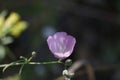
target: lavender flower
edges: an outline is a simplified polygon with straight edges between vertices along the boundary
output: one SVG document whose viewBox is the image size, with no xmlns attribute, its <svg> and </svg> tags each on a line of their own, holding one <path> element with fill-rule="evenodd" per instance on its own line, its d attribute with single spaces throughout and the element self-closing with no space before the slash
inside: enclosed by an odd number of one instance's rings
<svg viewBox="0 0 120 80">
<path fill-rule="evenodd" d="M 49 36 L 47 40 L 48 45 L 50 50 L 56 58 L 60 59 L 64 59 L 68 57 L 72 54 L 76 41 L 76 40 L 73 36 L 69 35 L 68 36 L 66 32 L 58 32 L 56 33 L 52 36 Z"/>
</svg>

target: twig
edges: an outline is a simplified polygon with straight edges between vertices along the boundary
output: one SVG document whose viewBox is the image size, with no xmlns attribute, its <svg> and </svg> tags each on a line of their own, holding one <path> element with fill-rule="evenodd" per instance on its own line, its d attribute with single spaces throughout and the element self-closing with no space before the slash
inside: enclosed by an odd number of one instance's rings
<svg viewBox="0 0 120 80">
<path fill-rule="evenodd" d="M 26 63 L 24 64 L 32 65 L 45 64 L 61 64 L 59 63 L 63 64 L 62 63 L 61 61 L 53 61 L 51 62 L 32 62 Z M 20 62 L 16 63 L 15 63 L 10 66 L 15 66 L 22 65 L 25 63 L 23 62 L 18 63 Z M 0 68 L 4 67 L 10 64 L 2 64 L 1 66 L 0 64 Z"/>
</svg>

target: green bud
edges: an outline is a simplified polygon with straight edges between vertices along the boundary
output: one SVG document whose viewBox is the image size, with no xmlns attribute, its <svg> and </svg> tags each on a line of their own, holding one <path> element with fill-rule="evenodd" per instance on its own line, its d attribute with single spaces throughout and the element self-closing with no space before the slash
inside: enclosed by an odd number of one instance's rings
<svg viewBox="0 0 120 80">
<path fill-rule="evenodd" d="M 67 66 L 71 66 L 72 64 L 72 60 L 71 59 L 67 59 L 65 62 L 66 67 Z"/>
<path fill-rule="evenodd" d="M 23 56 L 20 56 L 20 59 L 23 59 Z"/>
<path fill-rule="evenodd" d="M 36 52 L 34 50 L 32 53 L 32 56 L 35 56 L 36 54 Z"/>
</svg>

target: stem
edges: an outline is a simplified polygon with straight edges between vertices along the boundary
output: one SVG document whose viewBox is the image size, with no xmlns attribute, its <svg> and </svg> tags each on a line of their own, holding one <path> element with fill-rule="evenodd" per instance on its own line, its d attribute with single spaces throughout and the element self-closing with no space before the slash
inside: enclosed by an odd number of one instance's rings
<svg viewBox="0 0 120 80">
<path fill-rule="evenodd" d="M 54 61 L 50 62 L 31 62 L 27 63 L 21 62 L 17 62 L 11 65 L 12 66 L 16 66 L 25 64 L 32 65 L 45 64 L 62 64 L 64 62 L 58 61 Z M 7 64 L 4 64 L 0 65 L 0 68 L 4 67 L 10 64 L 11 63 Z"/>
<path fill-rule="evenodd" d="M 25 64 L 23 64 L 20 69 L 18 75 L 20 76 L 22 72 L 23 68 Z"/>
</svg>

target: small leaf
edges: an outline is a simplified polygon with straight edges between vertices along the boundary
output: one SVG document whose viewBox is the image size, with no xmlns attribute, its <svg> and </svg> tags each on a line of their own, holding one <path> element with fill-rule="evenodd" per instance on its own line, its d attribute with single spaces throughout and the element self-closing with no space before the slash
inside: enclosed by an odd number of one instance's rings
<svg viewBox="0 0 120 80">
<path fill-rule="evenodd" d="M 13 38 L 11 37 L 5 37 L 1 38 L 2 43 L 5 45 L 7 45 L 13 42 Z"/>
</svg>

